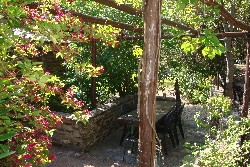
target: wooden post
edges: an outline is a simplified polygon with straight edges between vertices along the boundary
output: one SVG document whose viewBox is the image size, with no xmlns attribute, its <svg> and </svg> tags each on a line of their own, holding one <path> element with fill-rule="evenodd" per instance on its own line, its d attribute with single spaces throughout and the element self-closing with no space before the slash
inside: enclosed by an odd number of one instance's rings
<svg viewBox="0 0 250 167">
<path fill-rule="evenodd" d="M 250 61 L 249 63 L 250 59 L 250 38 L 248 35 L 247 42 L 247 52 L 246 63 L 245 78 L 244 91 L 243 98 L 243 102 L 242 117 L 246 117 L 248 116 L 248 112 L 249 96 L 249 77 L 250 73 L 249 69 Z"/>
<path fill-rule="evenodd" d="M 248 34 L 247 39 L 247 52 L 246 61 L 245 78 L 245 83 L 244 87 L 243 102 L 242 113 L 242 117 L 246 117 L 245 118 L 248 116 L 248 112 L 249 96 L 249 84 L 250 86 L 249 82 L 250 68 L 249 69 L 250 61 L 249 63 L 250 59 L 250 37 Z M 249 154 L 245 155 L 242 161 L 242 162 L 241 166 L 245 167 L 248 165 L 245 163 L 249 163 Z M 247 141 L 247 135 L 245 134 L 241 136 L 241 146 L 246 139 Z"/>
<path fill-rule="evenodd" d="M 140 100 L 139 101 L 140 108 L 139 115 L 140 122 L 139 123 L 139 148 L 138 167 L 152 167 L 156 165 L 155 160 L 156 160 L 155 143 L 155 121 L 156 99 L 156 92 L 158 80 L 159 56 L 159 52 L 161 32 L 160 25 L 161 23 L 160 18 L 161 4 L 161 0 L 154 0 L 156 1 L 148 0 L 144 0 L 142 5 L 144 10 L 143 12 L 144 26 L 144 44 L 142 58 L 142 70 L 140 87 L 139 96 Z"/>
<path fill-rule="evenodd" d="M 91 92 L 91 97 L 92 109 L 96 108 L 96 77 L 92 77 Z M 92 66 L 96 67 L 96 41 L 94 38 L 92 41 L 92 51 L 91 49 L 92 53 L 91 51 L 92 55 Z"/>
<path fill-rule="evenodd" d="M 219 78 L 219 72 L 217 70 L 216 80 L 217 90 L 219 90 L 220 83 Z"/>
<path fill-rule="evenodd" d="M 175 86 L 176 102 L 176 106 L 178 110 L 181 105 L 181 102 L 180 93 L 178 79 L 176 79 Z"/>
<path fill-rule="evenodd" d="M 244 90 L 243 99 L 242 116 L 246 118 L 248 116 L 248 112 L 249 96 L 249 75 L 250 71 L 249 67 L 250 63 L 249 60 L 250 62 L 250 38 L 248 35 L 247 40 L 247 52 L 246 61 L 245 78 Z M 243 135 L 241 138 L 241 143 L 242 145 L 245 140 L 246 138 L 246 135 Z"/>
</svg>

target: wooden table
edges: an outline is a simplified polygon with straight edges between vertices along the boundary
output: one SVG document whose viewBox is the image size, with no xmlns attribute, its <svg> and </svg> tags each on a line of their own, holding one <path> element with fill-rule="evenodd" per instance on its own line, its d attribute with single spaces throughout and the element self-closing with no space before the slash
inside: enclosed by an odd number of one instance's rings
<svg viewBox="0 0 250 167">
<path fill-rule="evenodd" d="M 122 136 L 120 141 L 120 145 L 122 145 L 124 139 L 126 134 L 129 130 L 128 126 L 139 126 L 139 120 L 137 110 L 134 110 L 118 118 L 118 121 L 119 123 L 124 125 L 124 128 Z M 173 110 L 176 103 L 171 101 L 156 101 L 156 126 L 160 124 L 164 119 L 166 115 L 169 111 Z"/>
<path fill-rule="evenodd" d="M 165 115 L 174 108 L 175 102 L 167 101 L 156 101 L 156 125 L 157 125 L 163 120 Z M 139 120 L 137 110 L 134 110 L 118 118 L 118 122 L 121 124 L 133 125 L 138 126 L 139 124 Z"/>
</svg>

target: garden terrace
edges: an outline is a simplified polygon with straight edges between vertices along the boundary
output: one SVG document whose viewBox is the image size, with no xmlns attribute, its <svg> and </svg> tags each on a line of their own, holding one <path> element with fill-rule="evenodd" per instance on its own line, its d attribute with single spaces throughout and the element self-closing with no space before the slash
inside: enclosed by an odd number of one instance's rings
<svg viewBox="0 0 250 167">
<path fill-rule="evenodd" d="M 182 95 L 195 103 L 207 104 L 209 114 L 219 113 L 217 117 L 212 120 L 208 117 L 208 125 L 203 125 L 204 122 L 197 122 L 204 127 L 210 127 L 211 123 L 217 123 L 226 114 L 231 103 L 225 96 L 232 100 L 233 92 L 243 97 L 243 106 L 241 110 L 242 124 L 247 124 L 249 99 L 249 79 L 250 40 L 249 11 L 250 3 L 245 0 L 239 2 L 226 0 L 222 2 L 207 0 L 151 1 L 147 0 L 141 1 L 127 0 L 130 4 L 117 4 L 121 0 L 90 0 L 82 2 L 81 0 L 46 0 L 30 2 L 5 0 L 0 2 L 0 43 L 2 48 L 0 56 L 0 118 L 3 122 L 0 127 L 0 157 L 4 158 L 0 166 L 12 165 L 35 166 L 47 163 L 55 157 L 48 151 L 51 146 L 49 136 L 54 128 L 58 126 L 61 131 L 56 131 L 54 136 L 59 135 L 58 144 L 74 144 L 74 149 L 78 146 L 87 151 L 94 145 L 99 142 L 116 127 L 115 121 L 118 107 L 110 111 L 111 105 L 105 111 L 92 116 L 86 125 L 79 123 L 72 127 L 74 121 L 66 115 L 64 118 L 65 124 L 59 125 L 61 120 L 49 109 L 49 104 L 58 97 L 61 101 L 56 103 L 65 106 L 69 112 L 74 110 L 73 114 L 78 122 L 86 122 L 92 111 L 88 111 L 90 98 L 91 98 L 93 110 L 98 106 L 98 102 L 117 92 L 122 96 L 129 92 L 138 93 L 139 137 L 139 144 L 138 167 L 151 167 L 155 165 L 156 143 L 155 135 L 156 107 L 156 99 L 157 89 L 164 89 L 164 82 L 170 78 L 179 81 Z M 236 91 L 234 81 L 234 59 L 246 60 L 244 91 Z M 51 52 L 55 52 L 54 56 L 62 58 L 67 69 L 64 79 L 50 74 L 45 70 L 50 68 L 57 71 L 59 67 L 53 67 L 47 59 Z M 211 81 L 215 76 L 223 78 L 224 96 L 209 96 Z M 230 136 L 230 142 L 240 140 L 242 148 L 248 139 L 246 135 L 249 131 L 248 126 L 239 126 L 235 125 L 237 130 L 234 135 Z M 37 62 L 30 61 L 29 57 L 38 57 L 46 62 L 43 67 Z M 110 122 L 103 122 L 106 128 L 111 121 L 110 127 L 101 132 L 98 122 L 103 119 Z M 249 157 L 246 153 L 240 160 L 240 164 L 245 167 Z M 86 138 L 85 129 L 87 127 L 96 129 Z M 208 158 L 201 157 L 199 163 L 207 164 Z M 216 161 L 228 154 L 216 156 L 211 162 Z M 112 112 L 112 117 L 106 117 L 104 113 Z M 247 149 L 239 149 L 242 156 Z M 227 132 L 228 129 L 221 129 L 216 132 Z M 213 143 L 207 142 L 207 146 L 213 148 Z M 94 143 L 88 143 L 92 135 Z M 96 77 L 103 78 L 104 80 L 99 82 Z M 234 124 L 233 119 L 228 119 L 228 122 Z M 80 137 L 83 137 L 86 143 L 82 143 Z M 212 159 L 219 152 L 213 152 Z M 229 156 L 229 160 L 234 160 L 234 156 Z M 104 64 L 107 75 L 103 74 L 104 70 Z M 24 125 L 23 121 L 28 122 L 28 126 Z M 37 47 L 43 47 L 42 52 Z M 180 96 L 178 90 L 176 96 Z M 78 130 L 84 130 L 81 134 Z M 74 140 L 70 136 L 78 138 Z M 228 150 L 224 148 L 223 153 Z M 180 104 L 178 100 L 177 108 Z"/>
</svg>

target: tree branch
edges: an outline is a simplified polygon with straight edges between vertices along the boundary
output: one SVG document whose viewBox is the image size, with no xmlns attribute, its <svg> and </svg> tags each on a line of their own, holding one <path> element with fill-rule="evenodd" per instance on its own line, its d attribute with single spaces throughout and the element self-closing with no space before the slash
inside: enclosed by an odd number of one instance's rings
<svg viewBox="0 0 250 167">
<path fill-rule="evenodd" d="M 203 3 L 209 6 L 213 7 L 217 6 L 217 7 L 220 11 L 220 15 L 224 17 L 230 24 L 234 26 L 242 29 L 248 31 L 250 31 L 250 26 L 249 26 L 238 21 L 224 8 L 223 7 L 223 6 L 219 4 L 214 0 L 209 0 L 203 1 L 205 0 L 199 0 Z"/>
</svg>

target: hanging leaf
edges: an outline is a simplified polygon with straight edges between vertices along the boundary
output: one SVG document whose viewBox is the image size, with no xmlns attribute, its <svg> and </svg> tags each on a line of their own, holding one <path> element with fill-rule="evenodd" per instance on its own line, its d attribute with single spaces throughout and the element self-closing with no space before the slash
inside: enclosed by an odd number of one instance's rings
<svg viewBox="0 0 250 167">
<path fill-rule="evenodd" d="M 4 109 L 1 111 L 0 110 L 0 115 L 2 115 L 6 114 L 9 110 L 6 108 Z"/>
<path fill-rule="evenodd" d="M 43 112 L 40 110 L 39 110 L 32 112 L 32 114 L 33 116 L 37 116 L 41 114 L 39 113 Z"/>
<path fill-rule="evenodd" d="M 7 92 L 0 92 L 0 99 L 6 99 L 9 95 L 9 93 Z"/>
<path fill-rule="evenodd" d="M 186 3 L 179 3 L 178 6 L 178 10 L 184 10 L 186 6 Z"/>
<path fill-rule="evenodd" d="M 32 75 L 32 76 L 29 77 L 29 80 L 33 82 L 37 80 L 36 77 Z"/>
<path fill-rule="evenodd" d="M 16 152 L 14 151 L 10 151 L 12 152 L 5 152 L 0 154 L 0 159 L 1 159 L 14 153 Z"/>
<path fill-rule="evenodd" d="M 0 135 L 0 141 L 4 141 L 8 139 L 10 139 L 16 135 L 16 133 L 14 132 L 10 132 L 2 135 Z"/>
<path fill-rule="evenodd" d="M 51 35 L 50 36 L 51 41 L 55 44 L 57 44 L 57 40 L 55 36 Z"/>
<path fill-rule="evenodd" d="M 8 146 L 1 144 L 0 143 L 0 147 L 3 152 L 8 152 L 9 149 Z"/>
<path fill-rule="evenodd" d="M 193 4 L 197 2 L 197 0 L 189 0 L 190 3 Z"/>
</svg>

